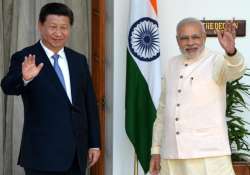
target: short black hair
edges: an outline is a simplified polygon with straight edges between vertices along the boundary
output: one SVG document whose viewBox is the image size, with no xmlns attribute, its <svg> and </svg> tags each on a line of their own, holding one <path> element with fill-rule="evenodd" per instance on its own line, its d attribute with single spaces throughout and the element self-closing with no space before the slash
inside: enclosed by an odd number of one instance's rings
<svg viewBox="0 0 250 175">
<path fill-rule="evenodd" d="M 39 16 L 39 22 L 43 24 L 45 22 L 48 15 L 56 15 L 69 17 L 71 27 L 73 25 L 74 19 L 73 11 L 66 5 L 62 3 L 49 3 L 45 5 L 41 8 Z"/>
</svg>

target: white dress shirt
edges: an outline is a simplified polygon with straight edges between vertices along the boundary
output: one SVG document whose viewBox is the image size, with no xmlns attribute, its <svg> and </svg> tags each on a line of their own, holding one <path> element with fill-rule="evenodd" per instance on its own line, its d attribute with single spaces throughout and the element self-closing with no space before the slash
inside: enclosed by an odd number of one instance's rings
<svg viewBox="0 0 250 175">
<path fill-rule="evenodd" d="M 53 67 L 54 63 L 54 59 L 51 57 L 55 54 L 58 54 L 59 56 L 58 63 L 62 71 L 65 83 L 66 88 L 66 92 L 69 99 L 72 104 L 71 84 L 70 81 L 70 76 L 69 71 L 68 64 L 64 50 L 64 48 L 63 48 L 57 53 L 55 53 L 49 49 L 43 44 L 41 40 L 40 41 L 41 45 L 43 48 Z"/>
</svg>

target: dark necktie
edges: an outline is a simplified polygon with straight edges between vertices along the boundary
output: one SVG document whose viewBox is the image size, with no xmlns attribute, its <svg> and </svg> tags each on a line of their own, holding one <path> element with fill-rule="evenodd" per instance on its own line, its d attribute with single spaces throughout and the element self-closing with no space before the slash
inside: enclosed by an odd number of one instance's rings
<svg viewBox="0 0 250 175">
<path fill-rule="evenodd" d="M 65 82 L 64 79 L 62 71 L 58 63 L 59 55 L 58 54 L 54 54 L 52 57 L 54 61 L 54 65 L 53 66 L 55 70 L 55 72 L 56 72 L 59 79 L 65 90 L 66 90 Z"/>
</svg>

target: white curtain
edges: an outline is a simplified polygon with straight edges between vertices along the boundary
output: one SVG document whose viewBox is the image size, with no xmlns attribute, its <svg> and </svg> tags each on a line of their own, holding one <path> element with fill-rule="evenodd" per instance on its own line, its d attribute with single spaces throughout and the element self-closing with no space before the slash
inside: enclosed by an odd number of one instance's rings
<svg viewBox="0 0 250 175">
<path fill-rule="evenodd" d="M 18 50 L 33 44 L 39 39 L 39 34 L 37 30 L 38 15 L 41 7 L 48 2 L 61 2 L 66 4 L 71 7 L 74 13 L 75 19 L 71 34 L 71 38 L 68 44 L 68 46 L 75 50 L 85 54 L 88 58 L 90 54 L 90 24 L 91 0 L 37 0 L 0 0 L 0 78 L 2 79 L 8 68 L 11 55 Z M 23 109 L 21 97 L 5 96 L 1 90 L 0 93 L 0 175 L 24 175 L 23 169 L 16 165 L 18 156 L 23 124 Z"/>
</svg>

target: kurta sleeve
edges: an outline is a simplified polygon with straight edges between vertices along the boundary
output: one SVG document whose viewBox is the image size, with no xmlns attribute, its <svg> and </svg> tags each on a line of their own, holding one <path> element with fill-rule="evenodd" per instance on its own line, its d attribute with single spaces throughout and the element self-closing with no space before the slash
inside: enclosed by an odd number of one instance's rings
<svg viewBox="0 0 250 175">
<path fill-rule="evenodd" d="M 223 55 L 225 56 L 219 55 L 218 55 L 215 61 L 215 63 L 213 75 L 214 80 L 218 83 L 216 84 L 222 84 L 227 82 L 228 81 L 232 81 L 236 79 L 241 77 L 245 73 L 246 67 L 244 59 L 244 57 L 237 51 L 235 55 L 233 56 Z"/>
</svg>

